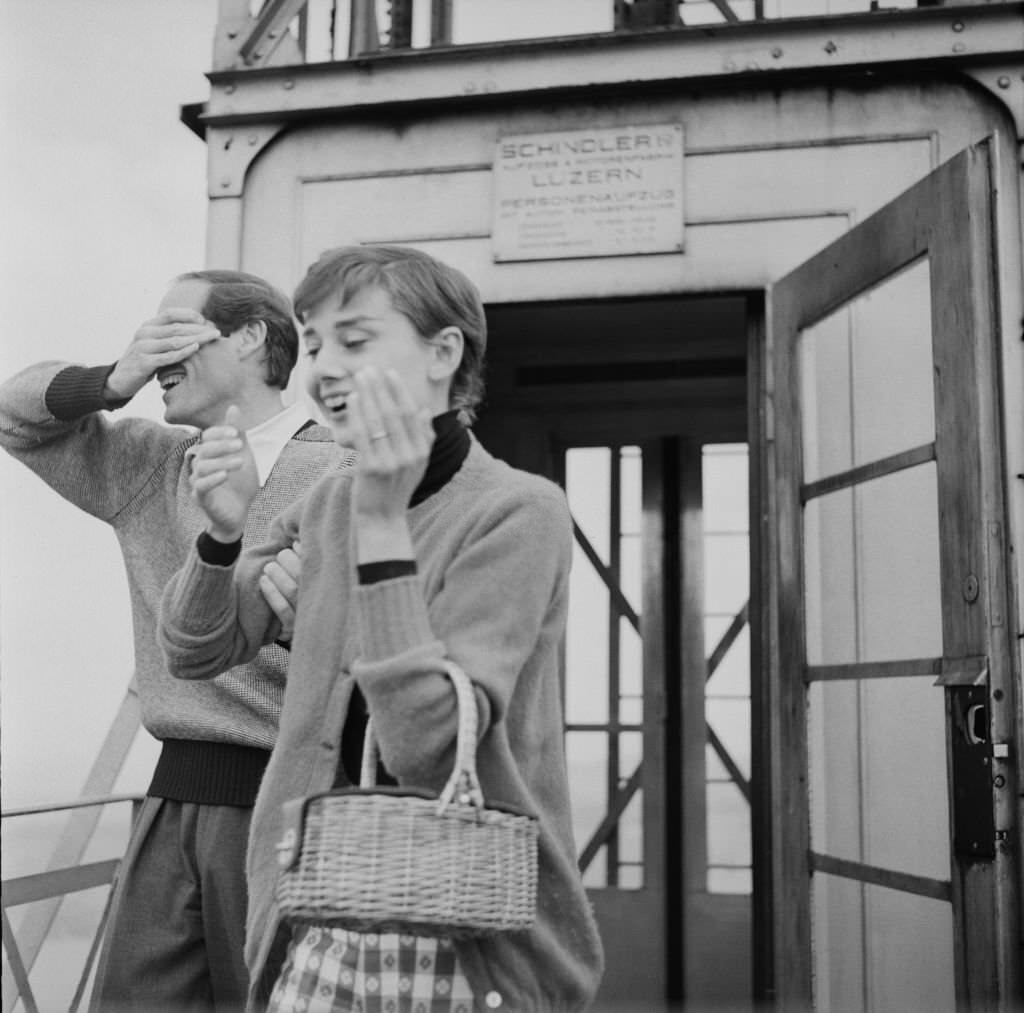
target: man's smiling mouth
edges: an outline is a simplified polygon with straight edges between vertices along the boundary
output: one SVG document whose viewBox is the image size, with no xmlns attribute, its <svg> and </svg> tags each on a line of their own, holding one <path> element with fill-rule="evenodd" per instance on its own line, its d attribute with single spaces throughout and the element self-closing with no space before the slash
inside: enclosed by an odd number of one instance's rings
<svg viewBox="0 0 1024 1013">
<path fill-rule="evenodd" d="M 162 390 L 166 391 L 176 386 L 186 378 L 185 370 L 174 366 L 158 371 L 157 376 L 157 380 Z"/>
</svg>

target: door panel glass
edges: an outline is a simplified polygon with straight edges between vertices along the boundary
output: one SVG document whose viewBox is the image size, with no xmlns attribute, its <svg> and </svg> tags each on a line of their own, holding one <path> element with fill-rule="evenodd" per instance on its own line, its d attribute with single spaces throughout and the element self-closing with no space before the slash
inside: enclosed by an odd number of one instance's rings
<svg viewBox="0 0 1024 1013">
<path fill-rule="evenodd" d="M 716 529 L 730 531 L 746 531 L 748 527 L 749 500 L 748 495 L 748 475 L 749 463 L 745 445 L 735 444 L 705 445 L 702 460 L 702 498 L 705 515 Z"/>
<path fill-rule="evenodd" d="M 638 776 L 643 759 L 644 659 L 639 623 L 643 582 L 642 523 L 642 456 L 637 446 L 570 448 L 565 455 L 566 495 L 578 532 L 575 539 L 566 640 L 565 707 L 567 755 L 577 846 L 585 860 L 584 881 L 588 887 L 638 889 L 644 885 L 643 852 L 643 795 Z"/>
<path fill-rule="evenodd" d="M 867 968 L 868 1009 L 926 1010 L 930 1013 L 954 1013 L 956 1006 L 954 999 L 953 942 L 952 906 L 947 902 L 896 891 L 877 886 L 866 886 L 865 891 L 865 935 L 868 953 Z"/>
<path fill-rule="evenodd" d="M 864 717 L 863 768 L 864 794 L 868 811 L 864 832 L 865 858 L 869 864 L 944 880 L 950 876 L 949 816 L 946 780 L 945 710 L 944 691 L 928 676 L 862 681 L 861 704 Z"/>
<path fill-rule="evenodd" d="M 634 794 L 619 820 L 617 848 L 618 874 L 618 887 L 625 889 L 640 889 L 643 885 L 643 794 L 641 789 Z M 643 736 L 639 731 L 620 735 L 619 784 L 625 784 L 641 763 L 643 756 Z"/>
<path fill-rule="evenodd" d="M 861 1013 L 865 1010 L 891 1010 L 954 1013 L 952 909 L 949 903 L 820 873 L 814 876 L 812 942 L 815 959 L 814 997 L 816 1013 Z"/>
<path fill-rule="evenodd" d="M 712 696 L 709 691 L 706 700 L 705 711 L 708 722 L 714 729 L 729 755 L 746 779 L 750 778 L 750 705 L 748 696 L 731 697 L 722 695 Z"/>
<path fill-rule="evenodd" d="M 750 641 L 749 626 L 745 626 L 738 633 L 734 642 L 721 659 L 714 673 L 710 678 L 707 693 L 709 698 L 718 697 L 749 699 L 750 687 Z M 735 617 L 714 614 L 706 618 L 704 641 L 710 651 L 718 644 L 731 625 Z"/>
<path fill-rule="evenodd" d="M 709 664 L 705 687 L 707 754 L 705 803 L 706 813 L 707 886 L 708 892 L 749 894 L 752 888 L 750 803 L 743 790 L 751 779 L 750 630 L 742 614 L 749 598 L 750 548 L 749 542 L 748 453 L 745 444 L 707 444 L 702 449 L 702 486 L 705 650 Z"/>
<path fill-rule="evenodd" d="M 605 723 L 608 719 L 608 689 L 609 661 L 607 653 L 610 597 L 607 587 L 578 544 L 574 544 L 573 562 L 570 577 L 570 604 L 566 636 L 566 712 L 574 722 Z M 593 448 L 575 448 L 566 454 L 566 490 L 574 520 L 598 555 L 606 562 L 609 537 L 610 512 L 607 495 L 612 454 L 608 448 Z M 594 495 L 592 490 L 601 490 L 604 494 Z"/>
<path fill-rule="evenodd" d="M 938 656 L 942 653 L 939 537 L 935 464 L 931 462 L 811 500 L 805 508 L 804 541 L 807 658 L 810 665 L 862 662 Z"/>
<path fill-rule="evenodd" d="M 749 893 L 751 888 L 751 852 L 749 828 L 749 805 L 731 780 L 718 783 L 710 782 L 707 786 L 708 809 L 715 814 L 715 818 L 709 821 L 708 834 L 709 868 L 709 892 L 732 892 Z"/>
<path fill-rule="evenodd" d="M 949 878 L 950 856 L 946 770 L 944 694 L 931 677 L 899 678 L 812 682 L 809 693 L 808 730 L 812 851 L 894 871 L 945 880 Z"/>
<path fill-rule="evenodd" d="M 859 549 L 857 560 L 861 623 L 860 632 L 862 659 L 871 660 L 941 655 L 942 649 L 941 589 L 937 473 L 934 461 L 858 486 L 855 498 Z"/>
<path fill-rule="evenodd" d="M 713 528 L 705 537 L 705 600 L 708 613 L 734 616 L 749 598 L 749 543 L 746 531 L 729 532 Z M 705 523 L 709 524 L 709 517 L 705 511 Z"/>
<path fill-rule="evenodd" d="M 608 739 L 604 733 L 568 730 L 565 737 L 566 757 L 570 788 L 571 809 L 573 821 L 574 835 L 578 850 L 582 849 L 599 827 L 606 811 L 606 773 L 608 761 Z M 584 882 L 587 887 L 602 887 L 606 885 L 605 864 L 594 860 L 584 871 Z"/>
<path fill-rule="evenodd" d="M 928 259 L 921 259 L 802 332 L 798 350 L 802 392 L 804 481 L 812 481 L 934 441 L 935 435 L 933 376 L 931 352 L 931 313 Z"/>
<path fill-rule="evenodd" d="M 812 922 L 811 939 L 815 964 L 814 989 L 814 1008 L 817 1013 L 864 1013 L 868 1008 L 865 998 L 863 935 L 864 921 L 864 885 L 852 880 L 824 874 L 814 874 L 812 881 Z"/>
</svg>

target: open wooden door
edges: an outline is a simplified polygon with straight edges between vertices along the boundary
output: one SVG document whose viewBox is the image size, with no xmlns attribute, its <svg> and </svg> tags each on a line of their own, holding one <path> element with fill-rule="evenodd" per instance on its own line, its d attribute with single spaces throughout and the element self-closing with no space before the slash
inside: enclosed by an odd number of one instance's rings
<svg viewBox="0 0 1024 1013">
<path fill-rule="evenodd" d="M 1012 754 L 1017 706 L 1007 634 L 1004 496 L 1001 474 L 990 149 L 983 144 L 965 150 L 773 286 L 770 299 L 766 439 L 776 442 L 767 477 L 770 508 L 765 561 L 773 575 L 764 613 L 770 783 L 771 991 L 783 1009 L 951 1011 L 1015 1007 L 1018 987 L 1017 875 L 1014 869 L 1016 776 Z"/>
</svg>

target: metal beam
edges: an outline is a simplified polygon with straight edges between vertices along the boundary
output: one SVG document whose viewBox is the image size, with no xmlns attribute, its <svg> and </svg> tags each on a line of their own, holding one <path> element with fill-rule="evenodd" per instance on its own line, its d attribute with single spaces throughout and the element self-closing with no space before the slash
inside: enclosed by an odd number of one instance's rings
<svg viewBox="0 0 1024 1013">
<path fill-rule="evenodd" d="M 1024 41 L 1024 2 L 1016 1 L 956 9 L 928 8 L 809 19 L 745 22 L 711 27 L 662 29 L 649 33 L 618 33 L 369 55 L 350 62 L 220 71 L 210 74 L 211 94 L 200 120 L 209 125 L 320 117 L 323 113 L 379 107 L 421 105 L 523 94 L 620 87 L 625 80 L 633 87 L 660 82 L 706 81 L 756 84 L 781 72 L 830 74 L 844 70 L 876 73 L 888 66 L 913 73 L 963 71 L 999 62 L 1019 67 Z"/>
<path fill-rule="evenodd" d="M 707 663 L 706 681 L 711 679 L 724 657 L 747 624 L 749 613 L 749 599 L 734 617 L 709 657 Z"/>
<path fill-rule="evenodd" d="M 811 871 L 842 877 L 858 882 L 879 886 L 898 891 L 948 902 L 952 901 L 952 885 L 950 881 L 914 875 L 810 851 L 809 857 Z"/>
<path fill-rule="evenodd" d="M 642 777 L 642 764 L 640 764 L 619 791 L 601 822 L 580 854 L 578 861 L 580 871 L 584 873 L 596 855 L 615 829 L 622 814 L 640 786 Z"/>
<path fill-rule="evenodd" d="M 3 881 L 3 907 L 7 908 L 49 899 L 111 883 L 120 863 L 120 859 L 110 859 L 98 862 L 7 879 Z"/>
<path fill-rule="evenodd" d="M 20 999 L 26 1013 L 39 1013 L 29 981 L 28 972 L 22 959 L 10 921 L 5 908 L 0 911 L 0 919 L 2 919 L 2 942 L 8 956 L 7 966 L 10 970 L 11 985 L 5 983 L 4 992 L 12 1006 Z"/>
<path fill-rule="evenodd" d="M 709 0 L 727 23 L 738 23 L 740 20 L 732 8 L 727 0 Z"/>
<path fill-rule="evenodd" d="M 88 808 L 126 801 L 136 803 L 142 801 L 142 796 L 135 794 L 119 794 L 90 797 L 84 797 L 73 800 L 55 803 L 44 803 L 12 808 L 0 812 L 0 817 L 7 818 L 29 815 L 36 815 L 68 810 Z"/>
<path fill-rule="evenodd" d="M 255 19 L 251 30 L 239 47 L 239 54 L 246 65 L 265 65 L 273 52 L 281 42 L 292 19 L 305 8 L 307 0 L 264 0 L 263 5 Z"/>
<path fill-rule="evenodd" d="M 88 984 L 91 973 L 100 949 L 100 945 L 104 935 L 109 918 L 115 889 L 113 883 L 111 889 L 107 893 L 103 909 L 92 940 L 81 975 L 69 1008 L 69 1013 L 76 1013 L 80 1007 Z"/>
<path fill-rule="evenodd" d="M 601 559 L 573 517 L 573 529 L 575 539 L 605 585 L 618 612 L 629 621 L 636 632 L 640 633 L 640 621 L 638 615 L 625 597 L 614 575 Z"/>
<path fill-rule="evenodd" d="M 750 783 L 744 776 L 736 763 L 709 723 L 706 723 L 706 729 L 707 741 L 726 768 L 731 780 L 734 782 L 749 806 L 752 800 Z"/>
</svg>

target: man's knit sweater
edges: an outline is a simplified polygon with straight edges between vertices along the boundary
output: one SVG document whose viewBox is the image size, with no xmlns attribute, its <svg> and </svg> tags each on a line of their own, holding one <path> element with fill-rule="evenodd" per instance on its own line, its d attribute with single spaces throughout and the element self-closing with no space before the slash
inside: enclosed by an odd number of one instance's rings
<svg viewBox="0 0 1024 1013">
<path fill-rule="evenodd" d="M 373 717 L 385 766 L 402 784 L 440 791 L 450 773 L 457 718 L 454 694 L 442 667 L 446 657 L 460 665 L 474 682 L 480 719 L 478 771 L 485 796 L 539 814 L 540 852 L 537 923 L 530 930 L 456 942 L 459 959 L 482 1007 L 487 995 L 499 994 L 506 1009 L 555 1011 L 583 1009 L 596 990 L 602 967 L 601 943 L 577 869 L 570 819 L 558 672 L 560 645 L 566 618 L 572 530 L 563 494 L 555 485 L 496 461 L 475 440 L 463 465 L 444 487 L 408 511 L 419 573 L 360 585 L 351 542 L 351 476 L 328 476 L 277 521 L 268 543 L 244 552 L 234 567 L 210 565 L 194 551 L 165 594 L 159 637 L 173 674 L 198 680 L 249 658 L 273 635 L 273 620 L 255 584 L 263 563 L 280 547 L 301 535 L 304 551 L 291 665 L 278 740 L 254 810 L 248 861 L 250 900 L 246 954 L 253 980 L 253 1003 L 263 1000 L 281 965 L 281 931 L 274 899 L 282 803 L 347 781 L 337 756 L 353 689 L 358 683 Z"/>
<path fill-rule="evenodd" d="M 109 366 L 91 369 L 48 361 L 29 368 L 0 385 L 0 445 L 66 499 L 111 526 L 119 540 L 126 569 L 132 610 L 136 676 L 144 726 L 158 739 L 229 744 L 269 751 L 275 739 L 288 658 L 284 649 L 272 644 L 241 665 L 205 683 L 186 684 L 169 676 L 156 641 L 156 622 L 163 588 L 182 563 L 205 521 L 191 499 L 185 453 L 197 439 L 195 432 L 133 417 L 111 422 L 102 392 Z M 294 501 L 329 469 L 347 467 L 354 455 L 342 453 L 323 426 L 310 426 L 291 437 L 258 495 L 246 527 L 246 539 L 262 541 L 274 516 Z M 231 802 L 236 771 L 223 770 L 224 784 L 205 786 L 216 801 Z M 203 756 L 231 767 L 230 755 L 215 748 Z M 239 797 L 233 804 L 252 804 L 252 798 Z M 253 789 L 236 789 L 251 796 Z M 201 796 L 186 801 L 209 801 Z"/>
</svg>

